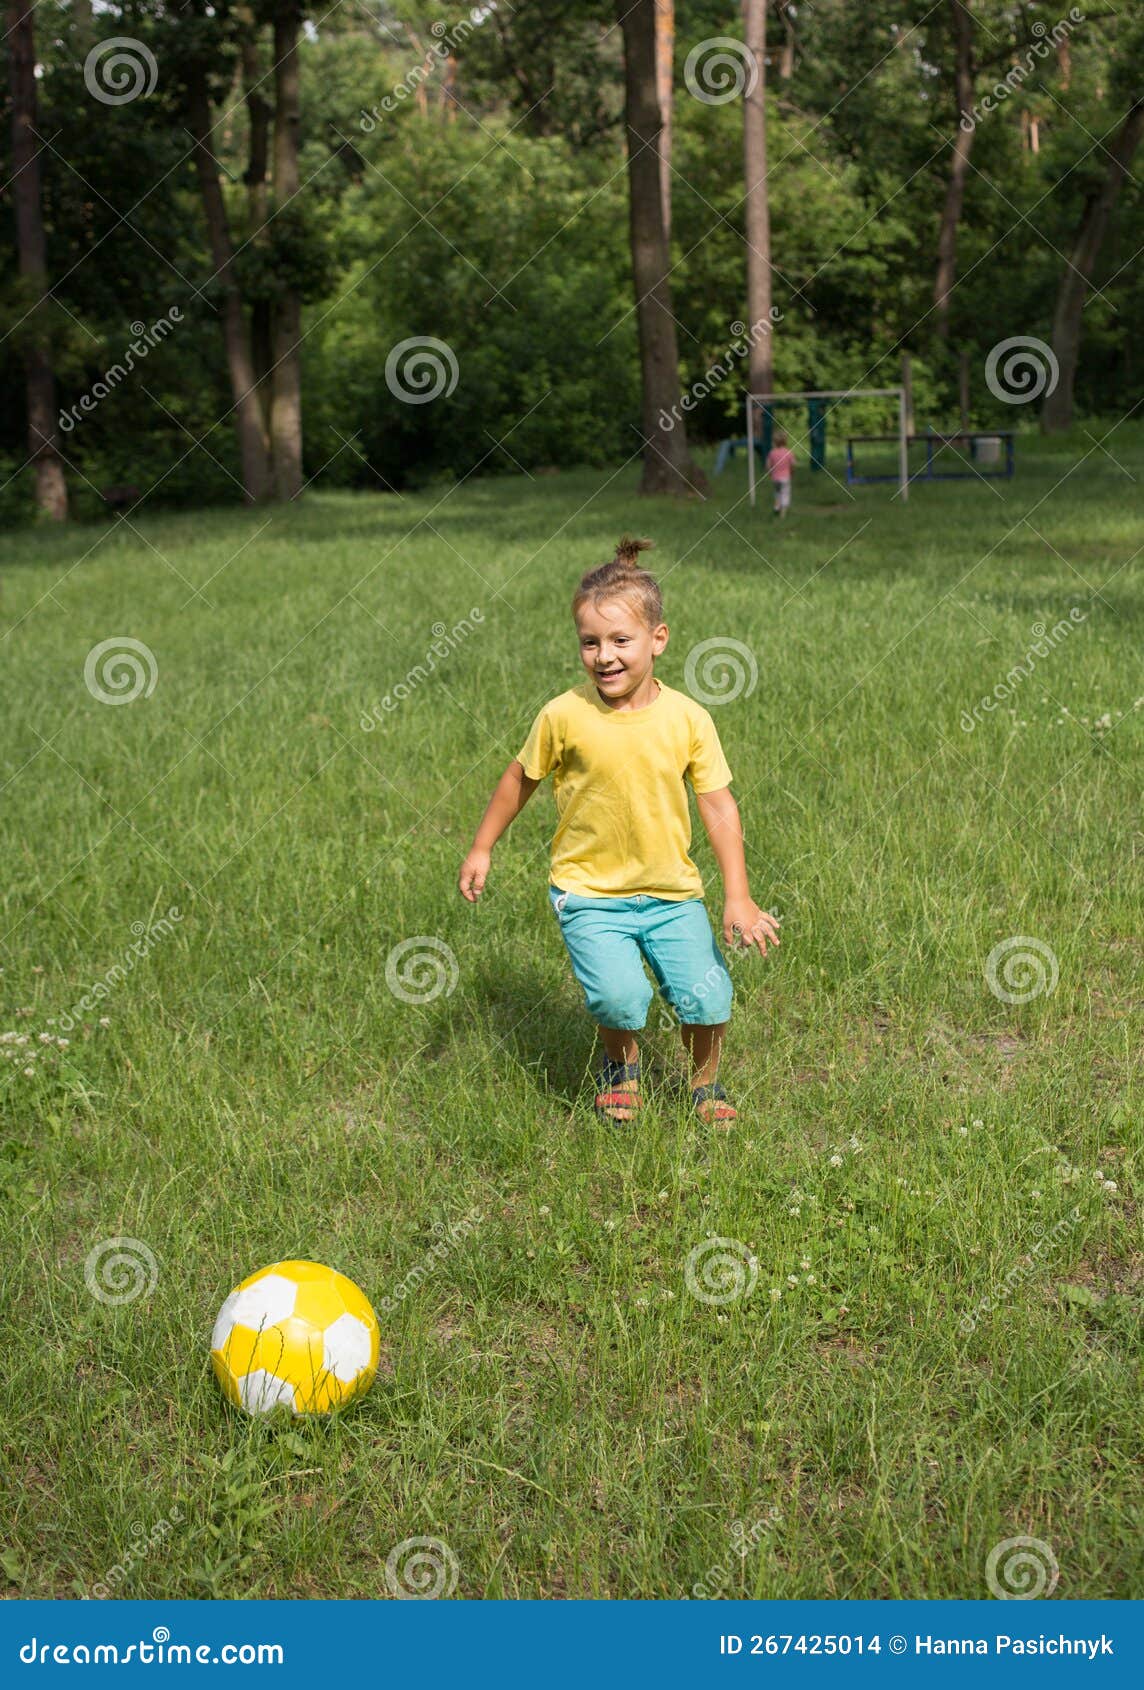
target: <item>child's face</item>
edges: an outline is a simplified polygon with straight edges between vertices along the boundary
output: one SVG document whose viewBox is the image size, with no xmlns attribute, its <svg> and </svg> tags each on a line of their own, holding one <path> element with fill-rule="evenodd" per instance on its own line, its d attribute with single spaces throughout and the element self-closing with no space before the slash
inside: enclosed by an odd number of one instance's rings
<svg viewBox="0 0 1144 1690">
<path fill-rule="evenodd" d="M 581 661 L 602 696 L 614 703 L 635 694 L 651 674 L 655 657 L 661 654 L 668 642 L 668 629 L 665 623 L 651 630 L 633 605 L 621 597 L 596 604 L 587 602 L 580 607 L 575 618 L 579 637 Z"/>
</svg>

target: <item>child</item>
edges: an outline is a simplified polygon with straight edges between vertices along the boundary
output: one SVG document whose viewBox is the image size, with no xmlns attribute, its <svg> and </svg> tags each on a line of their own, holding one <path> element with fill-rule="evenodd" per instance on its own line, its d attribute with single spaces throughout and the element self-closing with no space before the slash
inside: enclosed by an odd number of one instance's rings
<svg viewBox="0 0 1144 1690">
<path fill-rule="evenodd" d="M 781 517 L 789 510 L 791 499 L 791 478 L 795 460 L 794 451 L 787 445 L 787 437 L 784 431 L 776 430 L 773 439 L 773 445 L 767 456 L 765 466 L 772 480 L 774 499 L 773 511 L 776 517 Z"/>
<path fill-rule="evenodd" d="M 710 715 L 692 699 L 655 679 L 653 664 L 669 643 L 659 585 L 637 560 L 650 541 L 623 539 L 613 560 L 585 574 L 571 604 L 587 679 L 541 709 L 521 750 L 500 779 L 460 871 L 460 892 L 474 903 L 485 887 L 493 846 L 545 776 L 552 772 L 559 821 L 552 845 L 550 899 L 588 1008 L 598 1024 L 605 1055 L 598 1077 L 597 1116 L 627 1122 L 641 1108 L 639 1057 L 635 1033 L 644 1027 L 653 991 L 641 963 L 648 962 L 667 1001 L 677 1014 L 690 1064 L 693 1107 L 705 1122 L 727 1123 L 737 1116 L 716 1076 L 732 998 L 731 980 L 704 909 L 702 881 L 688 854 L 691 832 L 685 778 L 691 782 L 724 882 L 723 934 L 727 944 L 778 945 L 777 924 L 749 896 L 740 815 L 728 785 L 732 778 Z"/>
</svg>

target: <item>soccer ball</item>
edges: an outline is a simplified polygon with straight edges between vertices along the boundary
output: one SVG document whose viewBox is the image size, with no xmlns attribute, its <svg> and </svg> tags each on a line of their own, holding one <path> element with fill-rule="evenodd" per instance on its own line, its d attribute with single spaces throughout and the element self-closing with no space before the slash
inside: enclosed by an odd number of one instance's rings
<svg viewBox="0 0 1144 1690">
<path fill-rule="evenodd" d="M 226 1299 L 215 1322 L 211 1342 L 211 1363 L 228 1400 L 253 1415 L 283 1406 L 295 1414 L 323 1414 L 348 1404 L 368 1390 L 378 1367 L 379 1329 L 369 1300 L 351 1280 L 327 1266 L 308 1261 L 287 1260 L 270 1265 L 246 1278 Z"/>
</svg>

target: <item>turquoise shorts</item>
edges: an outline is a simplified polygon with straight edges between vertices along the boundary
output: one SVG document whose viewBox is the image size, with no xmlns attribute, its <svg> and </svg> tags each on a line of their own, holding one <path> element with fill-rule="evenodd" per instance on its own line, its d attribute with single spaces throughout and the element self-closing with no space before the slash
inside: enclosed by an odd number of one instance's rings
<svg viewBox="0 0 1144 1690">
<path fill-rule="evenodd" d="M 733 993 L 731 978 L 715 940 L 702 898 L 672 901 L 646 896 L 590 898 L 550 886 L 549 895 L 577 979 L 584 992 L 587 1009 L 597 1024 L 610 1029 L 637 1030 L 644 1027 L 654 991 L 642 964 L 647 962 L 663 995 L 682 1023 L 718 1026 L 729 1019 Z"/>
</svg>

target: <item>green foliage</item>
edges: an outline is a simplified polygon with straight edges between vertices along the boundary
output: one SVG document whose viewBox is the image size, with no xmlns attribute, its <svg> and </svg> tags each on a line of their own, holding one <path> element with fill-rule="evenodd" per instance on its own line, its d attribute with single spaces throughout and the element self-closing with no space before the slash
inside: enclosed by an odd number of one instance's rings
<svg viewBox="0 0 1144 1690">
<path fill-rule="evenodd" d="M 247 317 L 296 290 L 304 301 L 303 396 L 307 476 L 330 484 L 404 487 L 438 477 L 624 461 L 639 443 L 638 357 L 630 275 L 619 31 L 606 0 L 459 13 L 439 0 L 391 0 L 321 15 L 301 45 L 301 191 L 256 231 L 246 177 L 250 134 L 238 51 L 251 8 L 146 2 L 101 12 L 107 27 L 146 41 L 163 69 L 152 94 L 114 108 L 90 97 L 70 7 L 41 8 L 39 104 L 51 298 L 28 316 L 29 286 L 15 275 L 11 196 L 0 202 L 0 382 L 19 395 L 28 335 L 51 343 L 61 412 L 75 404 L 131 341 L 131 326 L 181 306 L 184 326 L 64 441 L 77 508 L 97 508 L 87 483 L 136 482 L 158 503 L 237 497 L 232 391 L 221 334 L 223 290 L 208 250 L 183 97 L 189 74 L 207 68 L 218 119 L 214 135 Z M 1144 14 L 1134 3 L 1072 27 L 1066 58 L 1030 50 L 1064 13 L 1032 0 L 980 0 L 973 8 L 977 98 L 1009 77 L 1007 97 L 976 123 L 961 223 L 948 338 L 937 335 L 933 307 L 937 236 L 957 119 L 951 8 L 913 0 L 875 13 L 837 0 L 771 6 L 768 135 L 777 386 L 891 385 L 911 352 L 918 426 L 956 424 L 960 355 L 970 358 L 972 421 L 987 427 L 1015 418 L 984 386 L 985 357 L 1003 337 L 1048 337 L 1065 258 L 1137 79 Z M 728 354 L 744 316 L 742 105 L 706 105 L 687 89 L 682 67 L 699 43 L 738 28 L 717 0 L 680 0 L 677 11 L 671 288 L 684 388 L 701 394 L 686 426 L 701 443 L 740 429 L 743 358 Z M 1134 172 L 1112 216 L 1086 310 L 1076 406 L 1081 419 L 1129 412 L 1144 392 L 1131 334 L 1144 309 L 1144 205 Z M 386 382 L 386 362 L 401 342 L 426 336 L 446 343 L 457 362 L 457 386 L 428 405 L 401 403 Z M 15 465 L 27 456 L 21 405 L 0 415 L 0 452 Z M 258 5 L 263 96 L 273 101 L 267 8 Z"/>
</svg>

